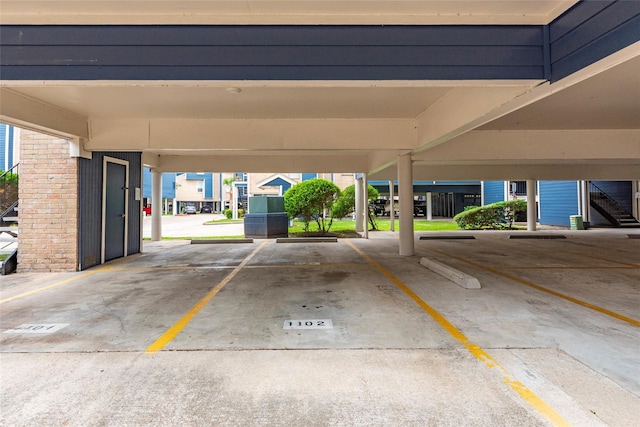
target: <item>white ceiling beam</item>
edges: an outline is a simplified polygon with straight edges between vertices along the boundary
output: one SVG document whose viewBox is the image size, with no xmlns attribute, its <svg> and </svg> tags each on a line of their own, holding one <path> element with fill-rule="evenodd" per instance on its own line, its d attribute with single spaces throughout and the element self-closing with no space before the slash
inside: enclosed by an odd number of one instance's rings
<svg viewBox="0 0 640 427">
<path fill-rule="evenodd" d="M 273 155 L 262 155 L 259 152 L 240 156 L 234 155 L 181 155 L 177 156 L 165 155 L 159 155 L 156 169 L 161 172 L 195 172 L 210 171 L 223 172 L 250 171 L 254 173 L 269 173 L 275 170 L 290 173 L 314 172 L 320 169 L 335 173 L 351 173 L 355 170 L 366 170 L 368 158 L 364 155 L 315 155 L 311 156 L 302 154 L 289 156 Z"/>
<path fill-rule="evenodd" d="M 510 160 L 517 163 L 523 160 L 552 160 L 623 159 L 640 159 L 640 130 L 610 130 L 547 130 L 525 131 L 472 131 L 431 149 L 412 156 L 413 160 L 432 164 L 443 163 L 477 161 L 497 161 Z"/>
<path fill-rule="evenodd" d="M 454 88 L 420 115 L 417 120 L 417 130 L 418 146 L 414 153 L 418 153 L 438 145 L 510 112 L 510 110 L 503 108 L 516 99 L 529 91 L 529 87 L 502 87 L 489 86 L 473 88 Z"/>
<path fill-rule="evenodd" d="M 298 150 L 302 148 L 331 150 L 410 149 L 415 146 L 415 122 L 411 119 L 268 119 L 262 120 L 246 119 L 178 119 L 128 120 L 91 119 L 91 138 L 85 146 L 90 150 L 191 150 Z"/>
<path fill-rule="evenodd" d="M 0 120 L 4 123 L 66 139 L 89 138 L 88 127 L 88 118 L 83 116 L 23 95 L 6 88 L 0 88 Z"/>
<path fill-rule="evenodd" d="M 535 180 L 636 180 L 640 174 L 640 159 L 619 159 L 606 163 L 587 162 L 565 163 L 531 163 L 527 164 L 511 162 L 507 162 L 503 164 L 456 164 L 442 165 L 420 164 L 413 163 L 413 177 L 415 181 L 462 180 L 493 180 L 497 181 L 534 179 Z M 369 180 L 393 180 L 398 179 L 395 166 L 369 176 Z"/>
</svg>

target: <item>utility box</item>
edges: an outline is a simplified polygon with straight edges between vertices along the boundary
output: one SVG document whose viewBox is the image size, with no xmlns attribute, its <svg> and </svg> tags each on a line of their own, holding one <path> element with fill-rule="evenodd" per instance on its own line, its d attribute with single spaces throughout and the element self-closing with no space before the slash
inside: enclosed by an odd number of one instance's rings
<svg viewBox="0 0 640 427">
<path fill-rule="evenodd" d="M 278 196 L 253 196 L 249 198 L 249 204 L 248 209 L 249 213 L 253 214 L 274 213 L 281 213 L 285 212 L 284 203 L 284 197 Z"/>
<path fill-rule="evenodd" d="M 571 216 L 570 217 L 570 226 L 571 230 L 584 230 L 583 217 L 580 215 L 573 215 Z"/>
<path fill-rule="evenodd" d="M 288 217 L 286 213 L 282 212 L 278 212 L 274 213 L 249 213 L 244 216 L 244 230 L 246 238 L 275 238 L 288 237 Z"/>
<path fill-rule="evenodd" d="M 284 197 L 278 196 L 253 196 L 249 198 L 249 213 L 244 215 L 244 221 L 245 237 L 250 238 L 275 238 L 288 237 L 288 227 L 289 223 L 287 215 L 284 208 Z"/>
</svg>

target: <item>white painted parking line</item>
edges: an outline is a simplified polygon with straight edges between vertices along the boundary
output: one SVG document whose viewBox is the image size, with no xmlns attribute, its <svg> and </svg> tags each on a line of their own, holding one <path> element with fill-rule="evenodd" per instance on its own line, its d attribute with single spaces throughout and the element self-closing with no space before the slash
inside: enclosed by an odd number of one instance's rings
<svg viewBox="0 0 640 427">
<path fill-rule="evenodd" d="M 32 334 L 49 334 L 54 333 L 60 330 L 69 325 L 69 323 L 55 323 L 53 324 L 23 324 L 15 328 L 4 331 L 3 333 L 23 334 L 27 333 Z"/>
</svg>

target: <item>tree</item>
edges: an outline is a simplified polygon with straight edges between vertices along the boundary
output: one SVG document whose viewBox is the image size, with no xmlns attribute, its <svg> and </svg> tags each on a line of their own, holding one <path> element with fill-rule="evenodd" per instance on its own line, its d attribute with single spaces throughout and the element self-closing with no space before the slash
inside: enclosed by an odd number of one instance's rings
<svg viewBox="0 0 640 427">
<path fill-rule="evenodd" d="M 342 218 L 354 212 L 355 210 L 355 185 L 351 185 L 343 190 L 333 206 L 331 213 L 332 218 Z M 380 197 L 377 189 L 369 184 L 368 187 L 368 201 L 373 201 Z M 368 212 L 368 220 L 374 230 L 377 229 L 374 218 L 369 209 Z"/>
<path fill-rule="evenodd" d="M 284 195 L 285 209 L 289 218 L 302 217 L 304 222 L 304 228 L 305 232 L 309 232 L 309 223 L 314 219 L 318 226 L 318 230 L 324 233 L 328 232 L 332 224 L 332 217 L 326 213 L 331 212 L 333 204 L 340 194 L 340 189 L 332 182 L 322 179 L 317 178 L 301 182 L 291 187 Z"/>
<path fill-rule="evenodd" d="M 229 209 L 232 209 L 232 202 L 233 194 L 232 187 L 233 189 L 233 184 L 235 181 L 235 176 L 231 176 L 223 179 L 223 185 L 229 187 Z"/>
</svg>

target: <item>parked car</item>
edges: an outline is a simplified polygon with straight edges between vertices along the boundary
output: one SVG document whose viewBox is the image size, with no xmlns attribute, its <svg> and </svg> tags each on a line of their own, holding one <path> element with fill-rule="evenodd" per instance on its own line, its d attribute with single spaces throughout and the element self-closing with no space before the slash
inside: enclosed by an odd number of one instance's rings
<svg viewBox="0 0 640 427">
<path fill-rule="evenodd" d="M 203 205 L 200 211 L 202 213 L 212 213 L 212 206 L 208 205 Z"/>
<path fill-rule="evenodd" d="M 195 206 L 191 205 L 186 205 L 184 208 L 184 213 L 187 214 L 196 214 L 197 212 Z"/>
</svg>

